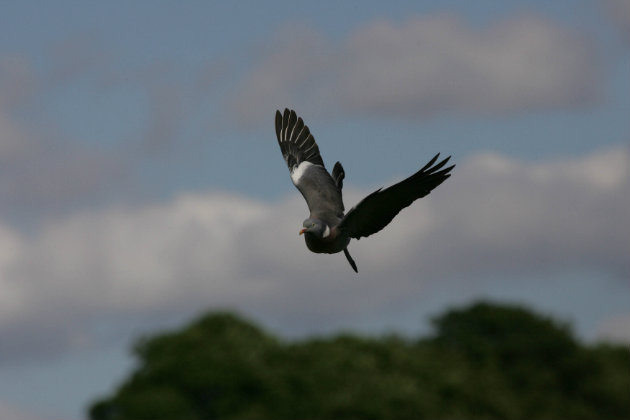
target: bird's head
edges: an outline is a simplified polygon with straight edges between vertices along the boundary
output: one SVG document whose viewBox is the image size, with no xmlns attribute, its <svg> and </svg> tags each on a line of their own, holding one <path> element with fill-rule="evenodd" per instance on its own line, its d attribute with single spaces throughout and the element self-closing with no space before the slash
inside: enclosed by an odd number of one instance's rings
<svg viewBox="0 0 630 420">
<path fill-rule="evenodd" d="M 309 233 L 319 238 L 323 238 L 327 237 L 330 233 L 330 229 L 327 224 L 320 220 L 312 218 L 309 218 L 303 221 L 303 229 L 300 230 L 299 233 L 301 235 L 305 233 Z"/>
</svg>

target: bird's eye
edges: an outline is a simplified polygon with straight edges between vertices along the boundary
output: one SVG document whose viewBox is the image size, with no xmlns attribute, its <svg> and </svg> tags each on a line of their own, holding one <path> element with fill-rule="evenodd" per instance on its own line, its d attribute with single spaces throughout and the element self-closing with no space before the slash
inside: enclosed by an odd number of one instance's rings
<svg viewBox="0 0 630 420">
<path fill-rule="evenodd" d="M 313 222 L 310 227 L 315 227 L 315 225 Z"/>
</svg>

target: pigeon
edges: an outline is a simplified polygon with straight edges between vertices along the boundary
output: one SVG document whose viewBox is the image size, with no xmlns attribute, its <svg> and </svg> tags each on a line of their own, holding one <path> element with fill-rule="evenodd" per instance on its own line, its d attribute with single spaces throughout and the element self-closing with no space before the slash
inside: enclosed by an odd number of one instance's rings
<svg viewBox="0 0 630 420">
<path fill-rule="evenodd" d="M 303 224 L 299 234 L 304 236 L 307 248 L 314 253 L 326 253 L 331 254 L 343 252 L 353 270 L 358 273 L 358 267 L 347 249 L 351 240 L 369 236 L 378 232 L 388 225 L 401 210 L 411 205 L 414 201 L 427 195 L 449 177 L 454 165 L 441 169 L 449 162 L 450 156 L 437 163 L 439 153 L 417 172 L 404 180 L 385 189 L 380 188 L 365 197 L 345 214 L 342 196 L 342 190 L 345 173 L 341 162 L 336 162 L 331 173 L 327 171 L 314 138 L 305 122 L 293 110 L 285 109 L 283 113 L 276 111 L 275 120 L 275 127 L 278 143 L 284 159 L 289 169 L 291 179 L 306 201 L 310 214 Z"/>
</svg>

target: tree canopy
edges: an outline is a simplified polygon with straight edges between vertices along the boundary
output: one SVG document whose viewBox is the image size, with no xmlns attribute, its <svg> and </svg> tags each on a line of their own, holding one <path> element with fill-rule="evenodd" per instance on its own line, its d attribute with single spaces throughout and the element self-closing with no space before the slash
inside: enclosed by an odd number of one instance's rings
<svg viewBox="0 0 630 420">
<path fill-rule="evenodd" d="M 434 332 L 431 336 L 412 339 L 393 335 L 374 337 L 347 334 L 294 341 L 282 340 L 248 320 L 231 313 L 208 313 L 181 329 L 138 340 L 133 350 L 140 363 L 113 395 L 92 404 L 88 412 L 92 419 L 232 419 L 369 418 L 374 419 L 473 418 L 533 419 L 576 418 L 630 418 L 630 347 L 601 344 L 588 346 L 577 341 L 569 327 L 521 307 L 480 302 L 467 307 L 448 311 L 433 320 Z"/>
</svg>

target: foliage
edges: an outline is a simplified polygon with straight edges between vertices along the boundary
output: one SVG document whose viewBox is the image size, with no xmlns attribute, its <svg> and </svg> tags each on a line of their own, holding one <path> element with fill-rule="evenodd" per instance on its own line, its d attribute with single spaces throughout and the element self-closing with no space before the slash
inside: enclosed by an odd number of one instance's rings
<svg viewBox="0 0 630 420">
<path fill-rule="evenodd" d="M 481 302 L 462 309 L 449 311 L 434 320 L 435 334 L 427 338 L 412 340 L 394 336 L 370 338 L 347 334 L 295 342 L 283 342 L 251 322 L 229 313 L 209 313 L 183 329 L 141 340 L 134 349 L 140 365 L 114 395 L 93 404 L 89 412 L 91 419 L 212 419 L 385 418 L 390 419 L 457 418 L 551 419 L 556 418 L 628 418 L 630 414 L 630 348 L 608 345 L 586 346 L 576 341 L 569 327 L 521 308 Z"/>
</svg>

